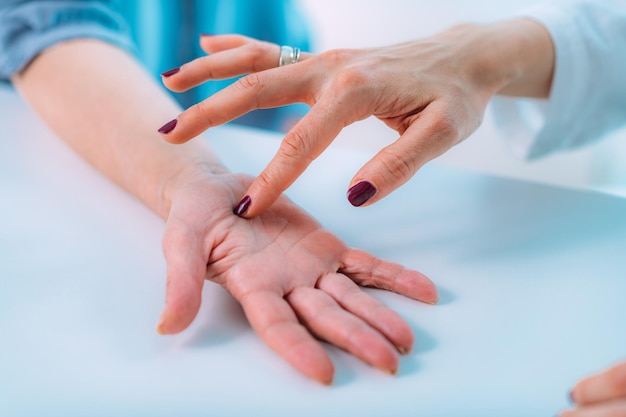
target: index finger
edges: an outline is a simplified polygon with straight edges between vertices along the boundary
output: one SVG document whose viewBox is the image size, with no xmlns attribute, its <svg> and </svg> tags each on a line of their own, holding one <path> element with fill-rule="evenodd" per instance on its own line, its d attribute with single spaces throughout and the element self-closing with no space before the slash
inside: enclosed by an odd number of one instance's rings
<svg viewBox="0 0 626 417">
<path fill-rule="evenodd" d="M 313 160 L 319 156 L 330 144 L 340 132 L 343 127 L 354 121 L 346 106 L 341 106 L 341 100 L 336 101 L 332 98 L 319 101 L 285 136 L 276 154 L 267 166 L 253 182 L 240 202 L 234 209 L 235 214 L 247 218 L 255 217 L 271 206 L 282 193 L 303 173 Z"/>
</svg>

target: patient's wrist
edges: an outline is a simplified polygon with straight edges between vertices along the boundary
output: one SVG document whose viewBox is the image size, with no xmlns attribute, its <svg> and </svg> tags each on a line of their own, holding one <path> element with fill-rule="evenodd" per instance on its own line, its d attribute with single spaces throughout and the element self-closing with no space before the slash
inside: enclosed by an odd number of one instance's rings
<svg viewBox="0 0 626 417">
<path fill-rule="evenodd" d="M 172 200 L 180 188 L 191 182 L 205 180 L 215 176 L 224 174 L 229 172 L 218 160 L 198 160 L 189 163 L 170 175 L 164 178 L 161 184 L 159 194 L 159 206 L 156 211 L 162 218 L 167 219 Z"/>
</svg>

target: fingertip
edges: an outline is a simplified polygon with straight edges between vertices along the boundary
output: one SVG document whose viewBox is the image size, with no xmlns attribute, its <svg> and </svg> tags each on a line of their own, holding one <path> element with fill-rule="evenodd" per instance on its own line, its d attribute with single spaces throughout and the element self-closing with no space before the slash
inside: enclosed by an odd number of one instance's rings
<svg viewBox="0 0 626 417">
<path fill-rule="evenodd" d="M 178 123 L 178 119 L 176 118 L 174 119 L 169 121 L 162 126 L 157 130 L 157 132 L 167 137 L 167 135 L 171 133 L 177 125 Z"/>
<path fill-rule="evenodd" d="M 575 389 L 571 389 L 568 394 L 568 399 L 571 404 L 576 404 L 577 402 L 575 391 Z"/>
<path fill-rule="evenodd" d="M 163 311 L 160 316 L 159 320 L 156 327 L 156 332 L 160 335 L 166 335 L 170 334 L 168 331 L 168 326 L 166 313 L 167 312 Z"/>
<path fill-rule="evenodd" d="M 313 378 L 322 384 L 326 386 L 330 386 L 333 384 L 334 378 L 334 368 L 333 363 L 329 361 L 327 365 L 326 369 L 320 369 L 320 371 L 316 378 Z"/>
<path fill-rule="evenodd" d="M 400 288 L 402 288 L 401 293 L 418 301 L 433 305 L 437 304 L 440 298 L 438 290 L 433 281 L 423 274 L 417 271 L 409 269 L 405 269 L 397 276 L 396 280 Z"/>
<path fill-rule="evenodd" d="M 398 356 L 394 353 L 391 357 L 394 359 L 388 361 L 388 363 L 378 367 L 379 369 L 388 374 L 393 376 L 397 375 L 399 368 L 399 360 Z"/>
<path fill-rule="evenodd" d="M 369 341 L 364 340 L 363 346 L 368 346 L 368 350 L 356 353 L 355 354 L 367 363 L 380 370 L 391 375 L 395 375 L 397 373 L 399 366 L 399 357 L 396 350 L 397 348 L 389 343 L 386 339 L 378 339 L 379 335 L 374 340 L 368 335 Z"/>
<path fill-rule="evenodd" d="M 233 211 L 234 214 L 240 217 L 244 217 L 244 219 L 247 213 L 252 201 L 250 196 L 247 193 L 234 208 Z"/>
<path fill-rule="evenodd" d="M 403 356 L 409 354 L 412 350 L 414 343 L 414 337 L 412 332 L 409 327 L 407 331 L 403 332 L 405 340 L 398 342 L 397 341 L 395 346 L 398 353 Z"/>
<path fill-rule="evenodd" d="M 168 78 L 176 74 L 180 71 L 181 67 L 176 67 L 169 70 L 165 71 L 160 74 L 163 78 Z"/>
<path fill-rule="evenodd" d="M 335 369 L 332 361 L 323 348 L 320 346 L 313 349 L 307 349 L 296 357 L 289 357 L 287 359 L 296 369 L 307 377 L 322 384 L 322 385 L 329 386 L 333 384 Z"/>
<path fill-rule="evenodd" d="M 437 288 L 431 281 L 432 287 L 428 288 L 423 291 L 423 295 L 421 301 L 428 304 L 432 305 L 436 305 L 440 302 L 440 297 Z"/>
<path fill-rule="evenodd" d="M 157 326 L 156 330 L 158 334 L 163 335 L 169 335 L 179 333 L 187 328 L 193 319 L 194 318 L 189 319 L 185 317 L 174 317 L 164 312 L 164 313 Z"/>
<path fill-rule="evenodd" d="M 242 218 L 251 219 L 261 214 L 271 206 L 280 196 L 282 192 L 281 190 L 276 191 L 276 188 L 268 186 L 265 187 L 260 190 L 257 189 L 258 178 L 251 185 L 237 205 L 233 209 L 234 214 Z"/>
<path fill-rule="evenodd" d="M 200 307 L 201 300 L 199 294 L 192 294 L 187 296 L 179 297 L 176 301 L 167 302 L 163 310 L 156 328 L 157 332 L 162 335 L 176 334 L 186 329 L 192 322 L 195 318 Z"/>
<path fill-rule="evenodd" d="M 402 346 L 397 346 L 397 349 L 400 354 L 404 356 L 409 354 L 410 353 L 412 349 L 411 348 L 407 348 Z"/>
<path fill-rule="evenodd" d="M 157 130 L 165 140 L 167 143 L 178 145 L 186 142 L 194 136 L 188 136 L 188 131 L 187 133 L 181 124 L 180 116 L 177 118 L 173 119 L 166 123 Z"/>
<path fill-rule="evenodd" d="M 180 67 L 173 68 L 163 72 L 160 74 L 162 82 L 166 88 L 171 91 L 179 93 L 188 90 L 180 84 L 185 80 L 179 78 L 178 74 L 180 74 L 184 66 L 178 66 Z"/>
<path fill-rule="evenodd" d="M 372 199 L 376 195 L 378 191 L 374 184 L 369 181 L 365 180 L 361 180 L 349 188 L 347 192 L 346 196 L 351 205 L 358 207 L 362 206 Z"/>
</svg>

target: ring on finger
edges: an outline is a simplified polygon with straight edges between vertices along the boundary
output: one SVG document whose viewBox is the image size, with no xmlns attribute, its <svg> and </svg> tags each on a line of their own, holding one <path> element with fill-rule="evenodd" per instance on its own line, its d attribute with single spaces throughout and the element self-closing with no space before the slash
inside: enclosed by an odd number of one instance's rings
<svg viewBox="0 0 626 417">
<path fill-rule="evenodd" d="M 280 49 L 279 63 L 278 67 L 286 65 L 293 64 L 298 62 L 300 55 L 300 49 L 296 47 L 286 46 L 281 46 Z"/>
</svg>

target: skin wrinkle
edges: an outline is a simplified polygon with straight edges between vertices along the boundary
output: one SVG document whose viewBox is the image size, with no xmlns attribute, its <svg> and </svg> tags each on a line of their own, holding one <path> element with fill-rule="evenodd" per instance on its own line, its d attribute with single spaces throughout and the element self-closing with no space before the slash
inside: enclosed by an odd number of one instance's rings
<svg viewBox="0 0 626 417">
<path fill-rule="evenodd" d="M 386 172 L 398 182 L 408 180 L 416 170 L 417 164 L 414 160 L 414 158 L 404 158 L 392 148 L 386 147 L 379 152 L 379 162 L 384 168 L 384 172 Z"/>
<path fill-rule="evenodd" d="M 255 72 L 256 73 L 250 73 L 243 77 L 239 78 L 236 82 L 232 84 L 234 89 L 239 88 L 245 91 L 252 91 L 254 94 L 246 96 L 248 101 L 254 104 L 248 107 L 251 109 L 261 108 L 259 100 L 259 96 L 266 87 L 265 79 Z"/>
<path fill-rule="evenodd" d="M 233 207 L 253 181 L 251 176 L 231 174 L 223 168 L 204 140 L 196 140 L 175 147 L 167 140 L 191 133 L 193 128 L 176 104 L 131 56 L 101 41 L 81 40 L 60 44 L 37 57 L 28 70 L 13 81 L 32 106 L 63 140 L 89 162 L 140 199 L 167 222 L 163 244 L 168 276 L 171 281 L 166 296 L 177 305 L 164 305 L 158 329 L 165 333 L 176 333 L 184 329 L 195 317 L 204 279 L 208 277 L 231 293 L 242 305 L 249 321 L 263 334 L 264 342 L 305 375 L 326 383 L 332 380 L 332 365 L 324 349 L 298 320 L 292 306 L 283 299 L 285 288 L 311 288 L 322 275 L 335 272 L 342 259 L 348 259 L 348 267 L 354 270 L 362 269 L 359 261 L 368 262 L 370 258 L 350 255 L 351 251 L 337 237 L 326 231 L 300 208 L 282 196 L 264 213 L 253 221 L 239 219 L 233 213 Z M 357 319 L 352 313 L 344 311 L 335 303 L 345 322 L 318 323 L 327 332 L 346 334 L 346 324 Z M 155 129 L 176 114 L 181 116 L 172 136 L 159 137 Z M 302 246 L 301 250 L 292 249 L 284 260 L 284 248 L 294 242 Z M 92 112 L 94 101 L 100 104 L 101 112 Z M 309 276 L 301 276 L 301 270 L 309 270 Z M 121 84 L 129 85 L 128 89 L 115 88 Z M 251 294 L 258 292 L 260 299 L 255 299 Z M 289 224 L 291 232 L 284 230 L 285 224 Z M 292 342 L 299 347 L 290 351 Z M 222 109 L 217 101 L 212 107 Z M 373 333 L 374 327 L 363 323 Z M 221 112 L 213 116 L 228 117 Z M 288 67 L 283 73 L 295 72 Z M 313 290 L 323 296 L 323 291 Z"/>
<path fill-rule="evenodd" d="M 206 122 L 208 127 L 213 127 L 217 125 L 211 116 L 212 112 L 210 102 L 202 101 L 192 106 L 193 110 L 191 110 L 199 116 L 203 118 Z"/>
</svg>

